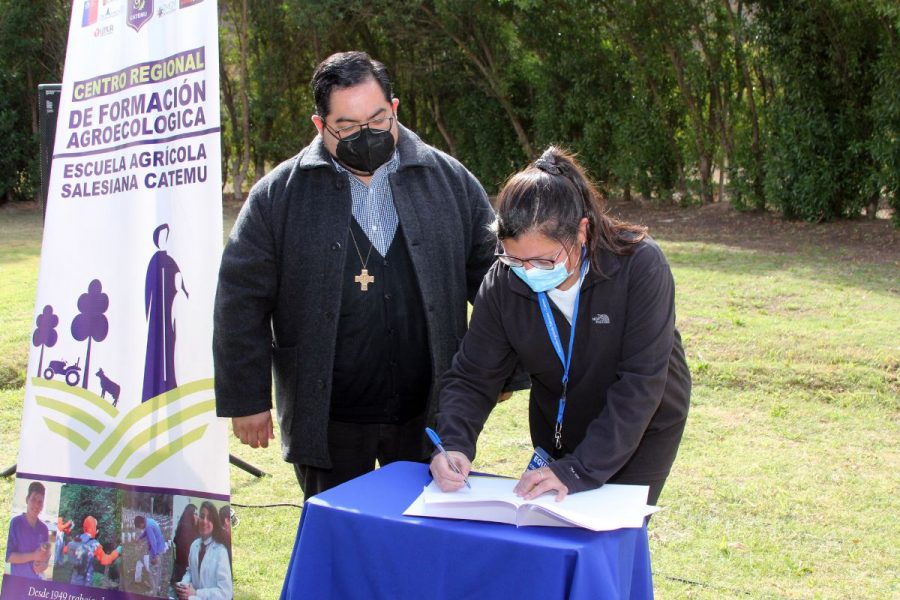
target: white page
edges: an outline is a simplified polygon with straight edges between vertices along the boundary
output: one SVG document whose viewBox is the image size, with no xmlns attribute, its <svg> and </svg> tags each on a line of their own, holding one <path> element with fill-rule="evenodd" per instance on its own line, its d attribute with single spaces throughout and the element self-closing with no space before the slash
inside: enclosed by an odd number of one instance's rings
<svg viewBox="0 0 900 600">
<path fill-rule="evenodd" d="M 599 530 L 622 527 L 641 527 L 645 515 L 655 512 L 654 507 L 647 507 L 646 502 L 650 486 L 607 484 L 594 490 L 568 495 L 562 502 L 556 503 L 554 495 L 543 495 L 531 501 L 531 503 L 546 508 L 575 523 L 590 529 Z"/>
<path fill-rule="evenodd" d="M 407 516 L 415 516 L 434 517 L 463 520 L 475 520 L 509 524 L 514 525 L 516 517 L 515 508 L 505 503 L 461 503 L 457 504 L 449 503 L 430 503 L 426 504 L 422 494 L 402 513 Z"/>
<path fill-rule="evenodd" d="M 475 502 L 482 502 L 486 500 L 508 502 L 513 508 L 521 505 L 523 500 L 514 494 L 513 490 L 518 480 L 509 478 L 499 477 L 472 476 L 468 478 L 471 488 L 464 487 L 457 491 L 448 493 L 441 491 L 434 481 L 424 488 L 423 496 L 425 503 L 454 503 L 452 504 Z"/>
<path fill-rule="evenodd" d="M 555 494 L 546 494 L 531 501 L 525 501 L 513 492 L 517 479 L 473 476 L 468 479 L 472 487 L 449 493 L 442 492 L 432 481 L 404 514 L 416 516 L 427 516 L 511 523 L 522 525 L 577 526 L 597 531 L 610 530 L 626 527 L 641 527 L 645 516 L 656 512 L 659 508 L 646 505 L 648 486 L 608 484 L 597 489 L 568 495 L 562 502 L 556 503 Z"/>
</svg>

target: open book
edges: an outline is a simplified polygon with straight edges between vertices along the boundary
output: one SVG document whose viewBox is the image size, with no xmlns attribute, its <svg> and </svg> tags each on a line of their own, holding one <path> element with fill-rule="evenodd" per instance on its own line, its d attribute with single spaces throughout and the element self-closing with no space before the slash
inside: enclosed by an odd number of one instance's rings
<svg viewBox="0 0 900 600">
<path fill-rule="evenodd" d="M 607 484 L 597 489 L 568 495 L 562 502 L 556 502 L 554 494 L 549 493 L 529 501 L 516 496 L 513 490 L 518 480 L 497 477 L 469 476 L 471 489 L 463 488 L 458 492 L 444 493 L 432 481 L 404 513 L 404 515 L 498 522 L 522 526 L 549 526 L 578 527 L 596 531 L 606 531 L 631 527 L 641 527 L 646 516 L 660 509 L 646 504 L 649 486 Z"/>
</svg>

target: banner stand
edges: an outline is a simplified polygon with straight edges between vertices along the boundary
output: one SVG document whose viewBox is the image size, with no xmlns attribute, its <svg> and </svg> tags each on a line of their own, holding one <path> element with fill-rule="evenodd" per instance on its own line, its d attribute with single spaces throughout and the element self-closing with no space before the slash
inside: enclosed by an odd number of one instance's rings
<svg viewBox="0 0 900 600">
<path fill-rule="evenodd" d="M 39 150 L 41 166 L 40 172 L 41 176 L 42 192 L 41 202 L 43 207 L 42 216 L 42 222 L 46 217 L 47 191 L 49 187 L 49 177 L 53 159 L 52 155 L 55 141 L 57 115 L 62 84 L 58 83 L 51 84 L 40 84 L 38 88 L 40 125 L 40 145 Z M 266 473 L 257 467 L 229 453 L 229 463 L 258 478 L 264 477 Z M 0 472 L 0 477 L 9 477 L 15 474 L 17 469 L 17 463 Z"/>
<path fill-rule="evenodd" d="M 261 470 L 257 467 L 239 458 L 232 454 L 229 454 L 229 463 L 258 478 L 265 476 L 268 474 Z"/>
<path fill-rule="evenodd" d="M 268 474 L 255 466 L 239 458 L 232 454 L 229 454 L 229 463 L 239 468 L 251 475 L 260 478 Z M 0 472 L 0 477 L 6 478 L 15 474 L 17 469 L 17 464 L 13 464 L 13 465 Z"/>
<path fill-rule="evenodd" d="M 228 423 L 216 415 L 212 355 L 212 316 L 223 237 L 221 191 L 221 131 L 219 95 L 218 8 L 214 0 L 73 0 L 62 88 L 52 120 L 56 121 L 41 253 L 17 461 L 3 475 L 15 473 L 0 600 L 38 597 L 131 600 L 185 596 L 232 598 Z M 203 564 L 184 565 L 179 557 L 194 555 L 201 543 L 205 551 Z"/>
</svg>

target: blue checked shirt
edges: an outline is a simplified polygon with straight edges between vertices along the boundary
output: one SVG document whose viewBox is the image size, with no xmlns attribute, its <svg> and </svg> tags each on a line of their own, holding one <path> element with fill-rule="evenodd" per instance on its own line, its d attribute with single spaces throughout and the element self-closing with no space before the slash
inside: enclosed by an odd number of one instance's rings
<svg viewBox="0 0 900 600">
<path fill-rule="evenodd" d="M 399 154 L 396 149 L 392 158 L 376 170 L 368 187 L 340 165 L 336 160 L 332 159 L 338 172 L 345 173 L 349 179 L 352 197 L 352 214 L 366 234 L 375 249 L 384 257 L 387 253 L 396 232 L 399 221 L 394 204 L 388 176 L 397 171 L 399 164 Z M 365 257 L 365 248 L 359 249 Z"/>
</svg>

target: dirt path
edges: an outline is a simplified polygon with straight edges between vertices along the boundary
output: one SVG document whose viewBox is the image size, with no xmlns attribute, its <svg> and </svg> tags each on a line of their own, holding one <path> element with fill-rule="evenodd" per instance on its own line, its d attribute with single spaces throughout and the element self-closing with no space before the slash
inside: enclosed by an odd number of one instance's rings
<svg viewBox="0 0 900 600">
<path fill-rule="evenodd" d="M 774 214 L 741 213 L 722 203 L 699 207 L 657 207 L 636 201 L 631 203 L 611 203 L 609 213 L 621 219 L 646 225 L 653 236 L 674 241 L 704 241 L 753 249 L 788 252 L 803 248 L 809 249 L 822 248 L 831 256 L 862 263 L 893 264 L 900 268 L 900 231 L 887 219 L 869 220 L 863 219 L 817 224 L 784 220 Z M 13 203 L 0 207 L 0 219 L 26 214 L 40 218 L 40 211 L 36 203 Z M 224 203 L 226 228 L 230 227 L 240 208 L 240 203 L 229 200 Z"/>
<path fill-rule="evenodd" d="M 675 241 L 703 241 L 769 251 L 789 251 L 801 248 L 822 248 L 830 255 L 862 263 L 889 264 L 900 266 L 900 229 L 895 228 L 889 220 L 881 219 L 872 221 L 863 219 L 816 224 L 784 220 L 773 214 L 741 213 L 734 210 L 726 203 L 690 208 L 644 206 L 635 202 L 610 204 L 610 214 L 621 219 L 646 225 L 654 236 Z"/>
</svg>

